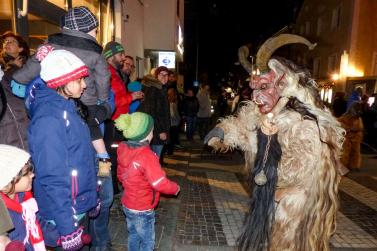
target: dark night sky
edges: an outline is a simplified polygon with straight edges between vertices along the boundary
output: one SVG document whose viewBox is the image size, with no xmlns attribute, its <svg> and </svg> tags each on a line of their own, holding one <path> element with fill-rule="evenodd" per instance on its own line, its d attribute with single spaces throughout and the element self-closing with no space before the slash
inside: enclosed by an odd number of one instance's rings
<svg viewBox="0 0 377 251">
<path fill-rule="evenodd" d="M 255 47 L 269 37 L 284 27 L 293 23 L 297 11 L 301 4 L 302 0 L 227 0 L 185 0 L 185 53 L 186 77 L 185 81 L 189 86 L 195 78 L 196 61 L 197 51 L 197 45 L 199 46 L 198 61 L 199 76 L 206 72 L 209 74 L 209 81 L 211 85 L 216 85 L 220 76 L 224 76 L 227 72 L 236 70 L 234 64 L 237 60 L 237 52 L 239 47 L 248 42 L 252 42 Z"/>
</svg>

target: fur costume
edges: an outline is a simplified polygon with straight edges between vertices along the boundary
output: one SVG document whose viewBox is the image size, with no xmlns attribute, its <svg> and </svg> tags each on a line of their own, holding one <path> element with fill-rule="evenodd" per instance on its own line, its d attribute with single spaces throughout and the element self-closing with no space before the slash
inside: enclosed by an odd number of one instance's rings
<svg viewBox="0 0 377 251">
<path fill-rule="evenodd" d="M 358 102 L 354 102 L 350 107 L 346 113 L 341 116 L 338 120 L 339 120 L 342 126 L 346 131 L 345 141 L 343 145 L 343 152 L 341 160 L 343 165 L 348 168 L 353 169 L 359 169 L 361 166 L 361 157 L 360 148 L 363 138 L 363 129 L 364 129 L 361 117 L 360 116 L 362 112 L 361 108 L 361 104 Z"/>
<path fill-rule="evenodd" d="M 245 220 L 243 232 L 239 238 L 239 250 L 282 250 L 299 251 L 310 250 L 315 251 L 329 250 L 329 239 L 335 228 L 335 217 L 338 207 L 338 201 L 337 197 L 340 174 L 338 170 L 341 166 L 339 159 L 341 148 L 344 138 L 344 131 L 338 122 L 320 100 L 316 84 L 309 74 L 292 63 L 283 59 L 272 59 L 268 61 L 269 73 L 264 75 L 266 82 L 261 81 L 258 90 L 250 83 L 255 93 L 266 88 L 266 84 L 274 83 L 272 88 L 279 89 L 279 96 L 271 110 L 266 108 L 263 99 L 258 100 L 254 97 L 253 102 L 249 101 L 239 112 L 236 116 L 231 116 L 221 120 L 214 130 L 221 133 L 214 136 L 209 133 L 208 144 L 217 150 L 224 151 L 235 148 L 239 148 L 245 151 L 246 164 L 251 168 L 251 176 L 250 183 L 252 194 L 250 205 L 250 210 Z M 268 110 L 263 113 L 263 107 Z"/>
</svg>

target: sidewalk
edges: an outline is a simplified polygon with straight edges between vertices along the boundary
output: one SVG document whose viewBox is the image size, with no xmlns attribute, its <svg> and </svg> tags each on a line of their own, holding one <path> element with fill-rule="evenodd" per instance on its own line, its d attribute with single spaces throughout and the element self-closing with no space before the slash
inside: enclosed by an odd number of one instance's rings
<svg viewBox="0 0 377 251">
<path fill-rule="evenodd" d="M 157 209 L 156 234 L 156 250 L 167 251 L 173 250 L 182 251 L 190 250 L 205 251 L 230 251 L 236 250 L 236 240 L 242 228 L 244 216 L 247 210 L 248 198 L 242 154 L 238 152 L 223 154 L 214 154 L 203 146 L 200 140 L 197 139 L 193 142 L 182 141 L 185 150 L 176 151 L 172 156 L 165 157 L 164 169 L 170 178 L 178 183 L 181 187 L 181 194 L 176 198 L 162 198 Z M 374 155 L 364 155 L 363 168 L 361 172 L 349 174 L 341 183 L 341 209 L 339 213 L 337 231 L 331 242 L 332 250 L 336 251 L 367 250 L 377 250 L 377 200 L 372 198 L 377 195 L 377 184 L 369 184 L 377 179 L 377 160 Z M 114 250 L 127 250 L 127 232 L 124 217 L 117 197 L 111 210 L 110 228 Z M 370 189 L 368 197 L 353 199 L 354 193 L 366 191 L 368 183 Z M 360 182 L 361 188 L 357 187 Z"/>
</svg>

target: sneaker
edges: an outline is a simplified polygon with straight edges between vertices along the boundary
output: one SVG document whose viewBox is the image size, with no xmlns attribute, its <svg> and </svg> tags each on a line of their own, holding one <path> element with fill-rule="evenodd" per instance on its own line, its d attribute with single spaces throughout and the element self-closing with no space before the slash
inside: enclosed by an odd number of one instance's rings
<svg viewBox="0 0 377 251">
<path fill-rule="evenodd" d="M 178 144 L 173 146 L 177 149 L 183 149 L 184 147 L 182 145 Z"/>
</svg>

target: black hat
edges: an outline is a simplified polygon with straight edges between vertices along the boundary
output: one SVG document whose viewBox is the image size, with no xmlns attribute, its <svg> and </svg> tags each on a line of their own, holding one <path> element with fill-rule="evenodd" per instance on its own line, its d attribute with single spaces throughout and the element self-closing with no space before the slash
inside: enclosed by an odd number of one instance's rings
<svg viewBox="0 0 377 251">
<path fill-rule="evenodd" d="M 81 6 L 79 7 L 75 7 L 71 9 L 69 9 L 67 13 L 63 16 L 62 20 L 62 24 L 63 28 L 73 30 L 77 30 L 82 32 L 87 33 L 96 28 L 99 24 L 98 20 L 94 14 L 86 7 L 85 6 Z"/>
<path fill-rule="evenodd" d="M 119 53 L 124 52 L 124 50 L 123 46 L 119 43 L 114 41 L 109 41 L 105 46 L 104 51 L 103 49 L 103 54 L 105 58 L 106 59 L 107 59 L 114 55 Z"/>
</svg>

